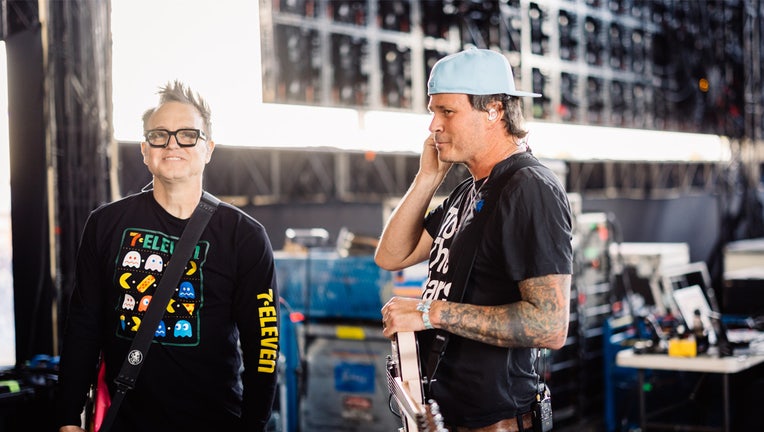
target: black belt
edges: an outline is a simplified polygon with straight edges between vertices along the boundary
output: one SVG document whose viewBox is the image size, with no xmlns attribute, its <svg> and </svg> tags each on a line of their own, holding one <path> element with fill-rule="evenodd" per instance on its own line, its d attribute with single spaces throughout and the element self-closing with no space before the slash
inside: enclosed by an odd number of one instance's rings
<svg viewBox="0 0 764 432">
<path fill-rule="evenodd" d="M 447 425 L 447 429 L 451 432 L 509 432 L 532 431 L 533 416 L 532 412 L 528 412 L 517 417 L 510 418 L 501 420 L 493 424 L 487 426 L 476 428 L 472 428 L 461 426 Z M 522 419 L 522 430 L 520 427 L 519 420 Z"/>
</svg>

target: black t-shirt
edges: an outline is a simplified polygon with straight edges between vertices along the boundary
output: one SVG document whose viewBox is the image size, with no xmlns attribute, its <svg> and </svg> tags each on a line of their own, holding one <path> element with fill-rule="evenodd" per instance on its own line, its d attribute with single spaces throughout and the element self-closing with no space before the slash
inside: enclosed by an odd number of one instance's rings
<svg viewBox="0 0 764 432">
<path fill-rule="evenodd" d="M 262 430 L 270 414 L 276 387 L 278 347 L 278 297 L 272 248 L 264 226 L 235 207 L 222 202 L 202 234 L 154 335 L 154 339 L 134 389 L 129 391 L 121 407 L 113 430 L 184 431 L 228 426 L 227 430 Z M 122 365 L 148 304 L 187 221 L 173 217 L 154 200 L 152 192 L 134 195 L 104 206 L 92 212 L 86 224 L 78 253 L 76 284 L 71 300 L 62 352 L 58 401 L 58 420 L 60 424 L 77 424 L 88 387 L 93 378 L 99 352 L 103 351 L 106 365 L 106 381 L 114 392 L 113 380 Z"/>
<path fill-rule="evenodd" d="M 500 188 L 499 201 L 491 214 L 485 216 L 477 253 L 464 296 L 464 303 L 480 305 L 498 305 L 516 302 L 521 299 L 518 284 L 521 280 L 552 274 L 572 274 L 571 214 L 567 196 L 561 184 L 552 171 L 542 165 L 520 168 L 503 186 L 492 182 L 520 158 L 534 157 L 528 153 L 515 155 L 496 165 L 485 183 L 455 189 L 449 197 L 426 217 L 425 226 L 434 240 L 429 263 L 430 267 L 423 298 L 446 299 L 450 291 L 454 267 L 464 240 L 458 237 L 472 221 L 472 212 L 480 207 L 488 189 L 493 194 Z M 529 410 L 536 393 L 538 378 L 534 365 L 538 351 L 533 348 L 507 349 L 451 335 L 445 354 L 439 365 L 428 395 L 437 401 L 448 423 L 471 427 L 482 427 Z M 421 341 L 426 346 L 427 337 L 422 334 Z M 428 347 L 423 346 L 419 352 L 428 353 Z"/>
</svg>

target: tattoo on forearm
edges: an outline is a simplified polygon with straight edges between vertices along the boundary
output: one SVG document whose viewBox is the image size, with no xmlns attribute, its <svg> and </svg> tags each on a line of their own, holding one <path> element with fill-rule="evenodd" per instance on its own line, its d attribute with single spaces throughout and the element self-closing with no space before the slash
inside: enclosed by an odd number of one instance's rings
<svg viewBox="0 0 764 432">
<path fill-rule="evenodd" d="M 463 337 L 493 345 L 509 347 L 549 347 L 559 344 L 559 338 L 567 333 L 569 315 L 570 275 L 550 275 L 523 281 L 520 286 L 523 301 L 507 305 L 493 306 L 479 306 L 455 303 L 447 303 L 441 310 L 440 317 L 441 327 L 445 330 Z"/>
</svg>

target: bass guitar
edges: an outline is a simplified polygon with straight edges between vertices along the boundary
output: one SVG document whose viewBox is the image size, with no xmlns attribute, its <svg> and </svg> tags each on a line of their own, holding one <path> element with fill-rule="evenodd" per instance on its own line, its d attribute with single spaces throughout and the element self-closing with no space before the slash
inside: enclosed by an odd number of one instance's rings
<svg viewBox="0 0 764 432">
<path fill-rule="evenodd" d="M 389 391 L 398 404 L 403 426 L 398 432 L 448 432 L 443 423 L 443 418 L 440 412 L 437 402 L 431 399 L 425 403 L 424 389 L 419 360 L 418 346 L 414 332 L 398 332 L 392 342 L 392 354 L 387 357 L 387 377 Z"/>
</svg>

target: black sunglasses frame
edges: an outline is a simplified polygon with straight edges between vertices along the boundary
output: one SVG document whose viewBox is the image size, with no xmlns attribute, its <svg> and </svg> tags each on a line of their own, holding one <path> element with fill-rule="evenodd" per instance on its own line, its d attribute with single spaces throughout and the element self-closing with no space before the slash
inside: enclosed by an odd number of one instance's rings
<svg viewBox="0 0 764 432">
<path fill-rule="evenodd" d="M 207 139 L 206 135 L 203 130 L 190 128 L 182 128 L 174 131 L 170 131 L 166 129 L 152 129 L 144 132 L 144 137 L 146 142 L 150 147 L 155 148 L 166 148 L 169 144 L 171 137 L 175 137 L 177 143 L 179 147 L 186 148 L 193 147 L 197 145 L 199 139 L 206 141 Z M 197 137 L 196 141 L 192 144 L 182 144 L 178 141 L 177 137 L 177 133 L 182 131 L 194 131 L 197 133 Z M 157 145 L 153 144 L 149 141 L 148 134 L 156 131 L 160 131 L 168 133 L 167 142 L 163 145 Z"/>
</svg>

